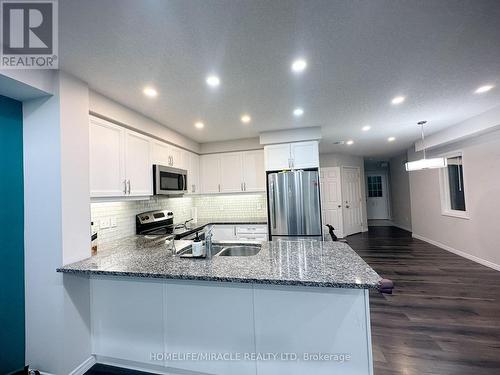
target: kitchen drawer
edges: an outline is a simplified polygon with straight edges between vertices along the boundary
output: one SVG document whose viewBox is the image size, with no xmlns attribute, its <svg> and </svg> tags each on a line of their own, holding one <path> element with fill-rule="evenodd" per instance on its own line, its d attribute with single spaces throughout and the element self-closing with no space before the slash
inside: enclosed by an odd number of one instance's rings
<svg viewBox="0 0 500 375">
<path fill-rule="evenodd" d="M 267 232 L 267 226 L 265 225 L 247 225 L 243 226 L 237 226 L 236 228 L 236 232 L 238 235 L 241 234 L 266 234 Z"/>
<path fill-rule="evenodd" d="M 267 234 L 238 234 L 238 240 L 243 240 L 262 241 L 267 241 L 268 237 L 267 238 Z"/>
</svg>

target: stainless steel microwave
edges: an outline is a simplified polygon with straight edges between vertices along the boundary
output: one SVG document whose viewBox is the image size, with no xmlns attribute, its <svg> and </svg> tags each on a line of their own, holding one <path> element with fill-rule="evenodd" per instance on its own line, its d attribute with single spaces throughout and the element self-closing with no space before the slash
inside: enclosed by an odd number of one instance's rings
<svg viewBox="0 0 500 375">
<path fill-rule="evenodd" d="M 161 165 L 153 165 L 153 179 L 154 195 L 181 195 L 187 192 L 187 172 L 186 170 L 163 166 Z"/>
</svg>

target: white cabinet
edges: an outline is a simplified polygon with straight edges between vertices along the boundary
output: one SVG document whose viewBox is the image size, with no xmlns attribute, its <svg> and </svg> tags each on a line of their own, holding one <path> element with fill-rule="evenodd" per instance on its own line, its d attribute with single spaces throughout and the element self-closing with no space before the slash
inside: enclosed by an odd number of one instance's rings
<svg viewBox="0 0 500 375">
<path fill-rule="evenodd" d="M 152 174 L 151 151 L 151 142 L 149 138 L 106 121 L 91 116 L 90 123 L 90 186 L 91 197 L 147 196 L 152 194 Z"/>
<path fill-rule="evenodd" d="M 237 239 L 236 232 L 236 227 L 233 225 L 215 225 L 213 231 L 213 240 L 216 241 L 228 241 L 235 240 Z"/>
<path fill-rule="evenodd" d="M 187 152 L 179 148 L 160 141 L 152 141 L 152 160 L 154 164 L 173 167 L 181 169 L 187 169 L 188 167 Z"/>
<path fill-rule="evenodd" d="M 220 191 L 224 193 L 239 192 L 244 191 L 243 184 L 243 176 L 242 153 L 229 153 L 220 155 Z"/>
<path fill-rule="evenodd" d="M 252 225 L 215 225 L 213 231 L 213 241 L 232 241 L 241 240 L 262 241 L 266 241 L 268 237 L 267 236 L 267 225 L 262 224 Z"/>
<path fill-rule="evenodd" d="M 311 141 L 309 142 L 303 142 L 293 143 L 290 145 L 291 151 L 292 167 L 296 169 L 309 168 L 315 168 L 319 167 L 319 158 L 318 141 Z"/>
<path fill-rule="evenodd" d="M 249 192 L 266 191 L 266 176 L 264 166 L 264 153 L 261 149 L 256 151 L 250 151 L 242 153 L 243 184 L 243 189 L 245 192 Z"/>
<path fill-rule="evenodd" d="M 265 191 L 265 180 L 264 157 L 263 151 L 259 150 L 255 151 L 240 152 L 217 154 L 201 155 L 201 184 L 203 193 L 228 193 Z"/>
<path fill-rule="evenodd" d="M 123 155 L 123 128 L 107 122 L 97 119 L 91 119 L 90 124 L 90 188 L 92 197 L 99 197 L 120 196 L 125 194 L 126 190 L 126 186 Z"/>
<path fill-rule="evenodd" d="M 220 193 L 220 155 L 214 154 L 209 155 L 202 155 L 200 158 L 200 165 L 201 171 L 200 171 L 202 191 L 204 193 Z"/>
<path fill-rule="evenodd" d="M 188 193 L 193 194 L 200 193 L 201 189 L 200 188 L 200 159 L 199 155 L 187 151 L 186 156 L 187 160 L 188 182 Z"/>
<path fill-rule="evenodd" d="M 152 174 L 151 151 L 151 146 L 150 139 L 143 135 L 127 130 L 125 130 L 125 166 L 127 185 L 127 191 L 129 196 L 141 196 L 152 195 Z"/>
<path fill-rule="evenodd" d="M 281 144 L 265 146 L 265 165 L 267 171 L 272 171 L 288 169 L 319 168 L 319 158 L 318 141 L 309 141 L 307 142 L 299 142 L 287 144 Z"/>
<path fill-rule="evenodd" d="M 265 166 L 266 170 L 271 171 L 287 169 L 291 168 L 290 144 L 279 144 L 275 145 L 269 145 L 264 147 L 265 153 Z"/>
</svg>

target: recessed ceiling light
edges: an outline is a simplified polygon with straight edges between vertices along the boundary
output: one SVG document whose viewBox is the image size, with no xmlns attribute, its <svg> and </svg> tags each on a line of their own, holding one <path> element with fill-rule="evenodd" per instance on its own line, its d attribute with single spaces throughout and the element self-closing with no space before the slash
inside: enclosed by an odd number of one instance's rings
<svg viewBox="0 0 500 375">
<path fill-rule="evenodd" d="M 159 94 L 158 93 L 154 88 L 150 87 L 145 87 L 147 88 L 144 88 L 143 92 L 146 96 L 151 97 L 155 97 Z"/>
<path fill-rule="evenodd" d="M 304 71 L 307 67 L 307 61 L 304 59 L 297 59 L 292 63 L 291 68 L 294 73 L 300 73 Z"/>
<path fill-rule="evenodd" d="M 303 115 L 304 114 L 304 110 L 301 108 L 299 107 L 294 109 L 293 114 L 295 117 L 299 117 Z"/>
<path fill-rule="evenodd" d="M 204 124 L 203 122 L 199 121 L 194 124 L 196 128 L 201 129 L 203 129 L 205 125 Z"/>
<path fill-rule="evenodd" d="M 345 143 L 348 145 L 351 145 L 355 142 L 353 140 L 349 140 Z"/>
<path fill-rule="evenodd" d="M 406 98 L 403 96 L 397 96 L 393 98 L 391 102 L 393 105 L 397 105 L 402 103 L 404 102 Z"/>
<path fill-rule="evenodd" d="M 494 88 L 494 85 L 485 85 L 480 87 L 474 92 L 477 94 L 485 93 L 489 91 Z"/>
<path fill-rule="evenodd" d="M 248 115 L 246 114 L 241 116 L 241 122 L 247 124 L 251 122 L 251 117 Z"/>
<path fill-rule="evenodd" d="M 362 127 L 362 131 L 369 131 L 371 128 L 371 126 L 367 125 Z"/>
<path fill-rule="evenodd" d="M 387 139 L 389 141 L 387 142 L 392 142 L 396 140 L 396 138 L 392 136 Z"/>
<path fill-rule="evenodd" d="M 214 75 L 210 75 L 206 78 L 206 82 L 210 87 L 215 88 L 219 86 L 220 84 L 220 79 L 218 76 Z"/>
</svg>

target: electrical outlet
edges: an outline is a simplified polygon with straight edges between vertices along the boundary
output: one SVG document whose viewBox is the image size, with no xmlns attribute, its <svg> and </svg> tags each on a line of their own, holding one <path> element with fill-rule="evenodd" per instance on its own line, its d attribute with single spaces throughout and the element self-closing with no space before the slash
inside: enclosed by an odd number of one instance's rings
<svg viewBox="0 0 500 375">
<path fill-rule="evenodd" d="M 110 227 L 110 218 L 108 217 L 109 218 L 104 218 L 100 220 L 100 229 L 106 229 Z"/>
<path fill-rule="evenodd" d="M 110 220 L 110 226 L 111 228 L 115 228 L 117 225 L 117 218 L 115 217 L 111 217 Z"/>
</svg>

